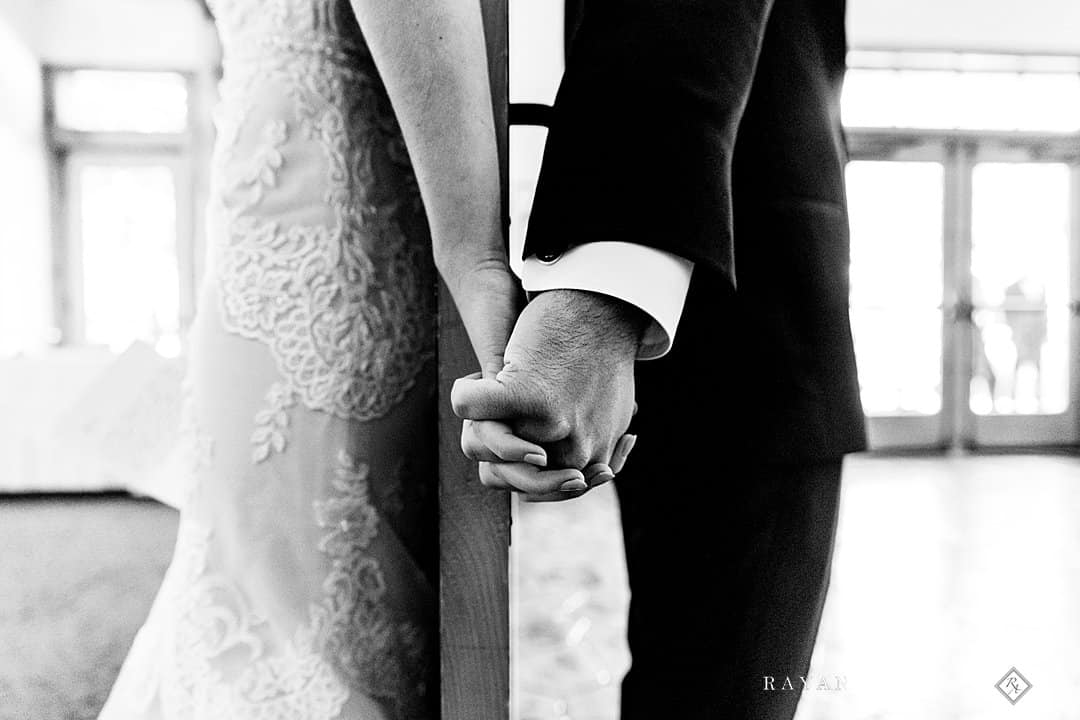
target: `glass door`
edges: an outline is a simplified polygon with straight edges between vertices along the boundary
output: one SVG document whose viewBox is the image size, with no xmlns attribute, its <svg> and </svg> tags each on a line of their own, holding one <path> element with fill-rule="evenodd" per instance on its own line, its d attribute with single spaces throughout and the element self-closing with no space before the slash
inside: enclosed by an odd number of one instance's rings
<svg viewBox="0 0 1080 720">
<path fill-rule="evenodd" d="M 968 405 L 971 414 L 970 439 L 976 445 L 1068 444 L 1078 439 L 1075 396 L 1077 371 L 1076 318 L 1075 224 L 1076 170 L 1063 162 L 1034 161 L 1030 153 L 981 147 L 971 170 L 971 359 Z"/>
<path fill-rule="evenodd" d="M 890 153 L 889 159 L 856 159 L 848 164 L 846 174 L 851 231 L 850 312 L 860 373 L 861 395 L 873 448 L 885 448 L 906 445 L 934 445 L 941 442 L 945 389 L 943 371 L 944 196 L 945 170 L 941 147 L 929 144 Z"/>
<path fill-rule="evenodd" d="M 851 229 L 851 319 L 872 448 L 1069 445 L 1080 440 L 1076 402 L 1078 370 L 1078 258 L 1080 171 L 1063 148 L 1040 143 L 1002 142 L 989 137 L 894 137 L 858 138 L 846 173 Z"/>
</svg>

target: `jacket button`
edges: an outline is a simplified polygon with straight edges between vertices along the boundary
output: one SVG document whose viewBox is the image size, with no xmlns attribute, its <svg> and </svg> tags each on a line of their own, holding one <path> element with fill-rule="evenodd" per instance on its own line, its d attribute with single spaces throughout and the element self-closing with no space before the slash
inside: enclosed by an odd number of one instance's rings
<svg viewBox="0 0 1080 720">
<path fill-rule="evenodd" d="M 536 256 L 538 261 L 544 264 L 552 264 L 558 260 L 562 256 L 562 251 L 545 251 L 543 252 L 538 252 Z"/>
</svg>

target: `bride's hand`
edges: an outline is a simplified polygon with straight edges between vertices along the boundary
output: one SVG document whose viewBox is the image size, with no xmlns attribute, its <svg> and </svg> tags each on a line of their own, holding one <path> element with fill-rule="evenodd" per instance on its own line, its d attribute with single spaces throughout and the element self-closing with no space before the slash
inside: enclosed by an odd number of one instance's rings
<svg viewBox="0 0 1080 720">
<path fill-rule="evenodd" d="M 470 377 L 494 378 L 503 367 L 503 355 L 518 314 L 519 304 L 519 286 L 510 269 L 505 253 L 500 246 L 485 251 L 481 248 L 462 247 L 464 256 L 438 261 L 440 272 L 452 296 L 480 365 L 481 372 Z"/>
<path fill-rule="evenodd" d="M 578 497 L 596 487 L 612 480 L 622 469 L 636 440 L 635 436 L 628 434 L 619 439 L 609 464 L 595 463 L 585 468 L 583 472 L 573 468 L 546 470 L 547 456 L 542 447 L 514 435 L 510 427 L 502 422 L 490 420 L 464 420 L 462 436 L 462 450 L 467 457 L 479 461 L 479 472 L 481 483 L 490 488 L 521 492 L 525 501 L 536 502 L 562 501 Z"/>
</svg>

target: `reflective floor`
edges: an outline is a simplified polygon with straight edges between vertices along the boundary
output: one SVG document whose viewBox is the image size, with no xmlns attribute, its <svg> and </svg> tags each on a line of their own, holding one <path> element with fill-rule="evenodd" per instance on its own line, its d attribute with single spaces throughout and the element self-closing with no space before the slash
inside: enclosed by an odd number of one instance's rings
<svg viewBox="0 0 1080 720">
<path fill-rule="evenodd" d="M 1080 462 L 1077 458 L 1020 456 L 941 459 L 853 460 L 846 478 L 831 588 L 811 674 L 844 674 L 848 684 L 843 692 L 806 692 L 798 720 L 941 718 L 990 720 L 994 718 L 1075 719 L 1080 682 Z M 1014 707 L 994 686 L 1014 666 L 1032 686 Z"/>
<path fill-rule="evenodd" d="M 514 720 L 603 720 L 616 717 L 619 704 L 619 680 L 630 665 L 625 639 L 628 594 L 621 533 L 614 489 L 610 483 L 572 502 L 545 504 L 516 503 L 513 526 L 511 594 L 513 711 Z"/>
<path fill-rule="evenodd" d="M 966 720 L 1075 718 L 1080 688 L 1080 458 L 1033 456 L 989 456 L 956 458 L 854 458 L 847 461 L 832 584 L 811 671 L 797 720 Z M 629 661 L 622 638 L 626 590 L 614 493 L 605 489 L 572 506 L 519 505 L 514 528 L 518 572 L 515 611 L 517 636 L 515 716 L 520 720 L 612 720 L 617 717 L 617 680 Z M 1032 687 L 1014 705 L 994 687 L 1014 666 Z"/>
<path fill-rule="evenodd" d="M 797 720 L 1075 720 L 1080 694 L 1080 458 L 996 455 L 976 458 L 852 459 L 847 464 L 832 585 L 808 684 L 815 689 L 823 676 L 830 690 L 806 690 Z M 165 571 L 175 530 L 176 512 L 154 503 L 106 496 L 97 498 L 32 498 L 0 501 L 0 699 L 0 720 L 92 720 Z M 625 573 L 614 493 L 606 487 L 570 504 L 519 506 L 515 523 L 515 717 L 519 720 L 616 720 L 618 709 L 618 680 L 629 662 L 623 638 L 626 602 Z M 993 686 L 1014 666 L 1032 687 L 1014 706 Z"/>
</svg>

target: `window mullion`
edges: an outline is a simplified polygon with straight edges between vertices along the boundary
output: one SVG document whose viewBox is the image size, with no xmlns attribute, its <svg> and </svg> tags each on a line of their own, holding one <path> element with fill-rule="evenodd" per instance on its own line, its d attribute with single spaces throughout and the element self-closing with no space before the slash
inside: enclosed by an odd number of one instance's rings
<svg viewBox="0 0 1080 720">
<path fill-rule="evenodd" d="M 946 143 L 946 175 L 944 205 L 943 265 L 944 273 L 943 373 L 943 406 L 941 436 L 942 444 L 957 449 L 970 446 L 974 435 L 973 421 L 969 407 L 970 377 L 973 348 L 971 257 L 972 221 L 972 173 L 977 146 L 973 141 L 953 139 Z"/>
</svg>

